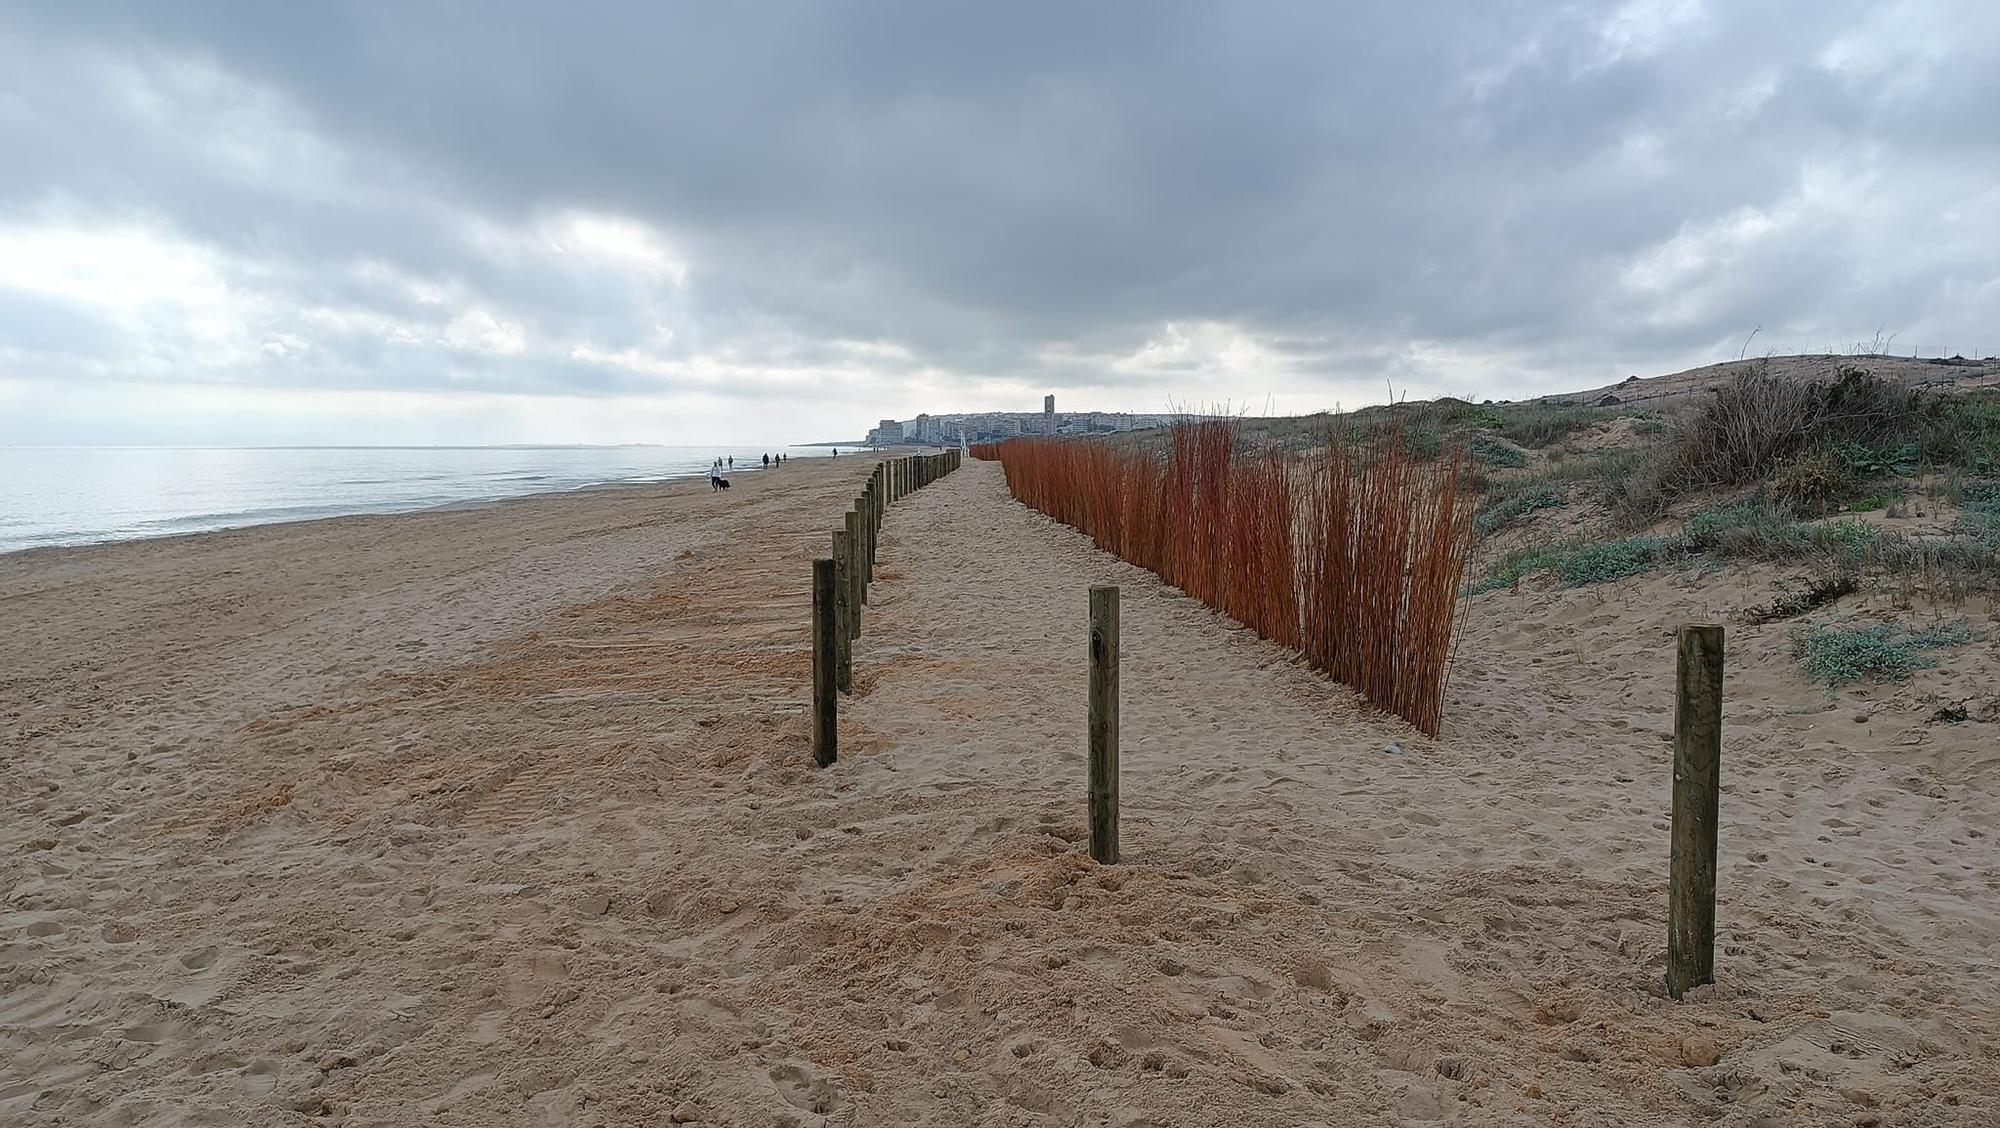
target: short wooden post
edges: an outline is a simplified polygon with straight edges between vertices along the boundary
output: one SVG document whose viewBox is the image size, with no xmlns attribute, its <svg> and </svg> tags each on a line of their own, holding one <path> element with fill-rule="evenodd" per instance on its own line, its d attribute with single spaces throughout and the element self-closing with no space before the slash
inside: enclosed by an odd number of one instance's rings
<svg viewBox="0 0 2000 1128">
<path fill-rule="evenodd" d="M 849 608 L 850 612 L 849 635 L 850 641 L 863 637 L 862 618 L 863 594 L 862 574 L 859 561 L 859 546 L 861 542 L 860 512 L 851 508 L 845 515 L 845 531 L 848 544 L 850 564 L 848 578 Z"/>
<path fill-rule="evenodd" d="M 816 763 L 823 768 L 837 760 L 837 705 L 835 693 L 835 568 L 833 559 L 821 558 L 813 561 L 813 608 L 812 631 L 813 657 L 813 750 Z"/>
<path fill-rule="evenodd" d="M 1119 862 L 1119 590 L 1116 586 L 1098 585 L 1089 588 L 1089 684 L 1088 763 L 1089 848 L 1091 858 L 1104 865 Z"/>
<path fill-rule="evenodd" d="M 852 695 L 852 646 L 847 627 L 852 618 L 849 603 L 850 582 L 846 574 L 852 558 L 844 529 L 832 533 L 832 551 L 836 574 L 834 598 L 836 608 L 834 654 L 836 688 L 839 692 Z"/>
<path fill-rule="evenodd" d="M 1669 900 L 1667 985 L 1670 996 L 1677 999 L 1693 987 L 1714 982 L 1714 940 L 1724 646 L 1724 628 L 1718 625 L 1684 625 L 1678 631 Z"/>
</svg>

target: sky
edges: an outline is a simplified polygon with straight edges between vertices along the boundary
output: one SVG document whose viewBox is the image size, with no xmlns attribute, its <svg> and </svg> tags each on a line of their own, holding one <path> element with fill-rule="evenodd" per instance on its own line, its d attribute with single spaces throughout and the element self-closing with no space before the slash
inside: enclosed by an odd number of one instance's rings
<svg viewBox="0 0 2000 1128">
<path fill-rule="evenodd" d="M 751 444 L 854 438 L 880 418 L 968 410 L 1123 410 L 1221 406 L 1258 413 L 1353 408 L 1397 397 L 1527 398 L 1770 351 L 2000 352 L 2000 3 L 1401 0 L 1396 3 L 610 3 L 0 3 L 0 444 L 642 442 Z"/>
</svg>

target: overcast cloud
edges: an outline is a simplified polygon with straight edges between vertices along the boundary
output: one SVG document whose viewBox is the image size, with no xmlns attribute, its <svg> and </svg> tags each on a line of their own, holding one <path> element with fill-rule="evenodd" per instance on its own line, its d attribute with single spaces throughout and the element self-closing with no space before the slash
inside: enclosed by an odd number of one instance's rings
<svg viewBox="0 0 2000 1128">
<path fill-rule="evenodd" d="M 1035 409 L 1050 390 L 1063 408 L 1145 410 L 1216 401 L 1295 412 L 1379 402 L 1389 391 L 1512 399 L 1731 358 L 1760 324 L 1755 351 L 1819 349 L 1896 333 L 1894 350 L 2000 352 L 2000 3 L 1476 2 L 1009 5 L 819 4 L 66 4 L 0 6 L 0 442 L 767 441 L 854 437 L 879 417 L 958 409 Z"/>
</svg>

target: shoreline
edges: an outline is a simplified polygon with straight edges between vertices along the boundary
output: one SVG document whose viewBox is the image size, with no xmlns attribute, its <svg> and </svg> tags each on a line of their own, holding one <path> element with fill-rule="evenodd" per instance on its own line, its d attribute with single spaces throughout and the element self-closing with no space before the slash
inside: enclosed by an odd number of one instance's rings
<svg viewBox="0 0 2000 1128">
<path fill-rule="evenodd" d="M 322 512 L 303 512 L 260 519 L 168 531 L 109 535 L 77 534 L 96 538 L 0 548 L 0 562 L 34 554 L 103 548 L 122 544 L 159 542 L 270 527 L 305 524 L 353 518 L 385 517 L 479 509 L 525 500 L 550 498 L 596 491 L 642 489 L 705 479 L 705 471 L 645 478 L 609 479 L 520 492 L 437 501 L 386 502 L 377 508 L 353 508 L 338 506 Z M 746 466 L 730 469 L 730 476 L 766 473 L 770 467 Z M 209 517 L 226 518 L 232 515 L 196 515 L 171 520 L 202 521 Z"/>
</svg>

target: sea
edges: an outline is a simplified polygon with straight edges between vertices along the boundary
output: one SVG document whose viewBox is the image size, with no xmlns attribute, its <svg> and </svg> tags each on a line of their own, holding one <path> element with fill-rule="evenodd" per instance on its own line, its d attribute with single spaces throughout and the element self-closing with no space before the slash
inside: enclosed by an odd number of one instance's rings
<svg viewBox="0 0 2000 1128">
<path fill-rule="evenodd" d="M 702 476 L 715 458 L 735 459 L 734 474 L 763 473 L 761 455 L 784 453 L 797 460 L 828 456 L 826 447 L 620 446 L 371 447 L 0 447 L 0 552 L 154 537 L 330 516 L 402 512 L 598 486 Z"/>
</svg>

